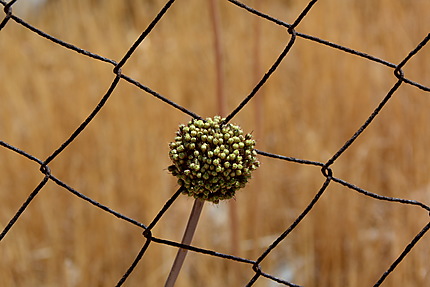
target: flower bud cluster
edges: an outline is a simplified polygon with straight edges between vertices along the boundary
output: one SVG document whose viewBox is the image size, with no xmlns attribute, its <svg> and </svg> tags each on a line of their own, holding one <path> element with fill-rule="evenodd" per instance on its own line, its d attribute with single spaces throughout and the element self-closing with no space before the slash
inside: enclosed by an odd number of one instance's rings
<svg viewBox="0 0 430 287">
<path fill-rule="evenodd" d="M 169 171 L 178 178 L 178 183 L 185 188 L 184 193 L 195 198 L 201 199 L 217 203 L 221 200 L 233 198 L 237 189 L 243 188 L 251 176 L 251 172 L 257 168 L 260 164 L 256 157 L 256 151 L 254 151 L 255 142 L 252 138 L 252 134 L 244 134 L 240 127 L 229 123 L 223 124 L 223 119 L 218 116 L 204 120 L 193 119 L 186 125 L 180 125 L 174 141 L 169 144 L 170 148 L 169 156 L 174 165 L 169 166 Z"/>
</svg>

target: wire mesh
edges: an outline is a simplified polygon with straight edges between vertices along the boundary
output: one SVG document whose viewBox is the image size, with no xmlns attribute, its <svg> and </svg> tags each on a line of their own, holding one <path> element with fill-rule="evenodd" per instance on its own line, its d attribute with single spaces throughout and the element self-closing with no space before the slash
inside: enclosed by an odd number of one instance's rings
<svg viewBox="0 0 430 287">
<path fill-rule="evenodd" d="M 112 97 L 120 83 L 127 82 L 184 114 L 196 118 L 203 118 L 196 113 L 122 72 L 123 68 L 132 58 L 136 51 L 150 34 L 157 33 L 154 28 L 165 18 L 170 17 L 168 13 L 175 1 L 171 0 L 165 2 L 157 14 L 118 62 L 109 58 L 86 50 L 55 37 L 32 25 L 15 14 L 13 8 L 20 1 L 0 2 L 4 8 L 5 15 L 0 25 L 0 30 L 3 34 L 8 32 L 6 28 L 13 25 L 19 25 L 45 39 L 68 50 L 74 51 L 89 59 L 99 61 L 104 64 L 110 64 L 113 69 L 113 78 L 105 94 L 101 96 L 98 102 L 87 117 L 75 127 L 73 132 L 55 149 L 51 150 L 45 159 L 41 159 L 1 139 L 0 145 L 10 153 L 18 154 L 35 163 L 44 177 L 23 202 L 18 210 L 12 215 L 0 234 L 0 241 L 6 237 L 14 237 L 13 227 L 37 197 L 43 201 L 43 191 L 49 183 L 55 184 L 95 207 L 101 212 L 106 212 L 137 227 L 145 238 L 141 248 L 135 258 L 117 281 L 116 286 L 125 285 L 128 278 L 134 274 L 139 263 L 146 254 L 149 247 L 154 244 L 186 249 L 196 253 L 247 265 L 253 272 L 245 286 L 251 286 L 265 278 L 272 282 L 287 286 L 301 286 L 299 282 L 293 282 L 285 278 L 264 271 L 262 265 L 279 245 L 298 228 L 299 224 L 310 214 L 330 186 L 337 185 L 346 187 L 349 191 L 359 193 L 369 198 L 394 204 L 403 204 L 411 208 L 420 208 L 426 213 L 430 212 L 430 206 L 418 200 L 386 196 L 384 192 L 371 192 L 334 175 L 333 165 L 342 157 L 351 146 L 358 145 L 357 141 L 364 132 L 371 129 L 371 125 L 381 113 L 385 112 L 387 105 L 402 86 L 410 85 L 425 93 L 430 91 L 430 87 L 406 77 L 404 70 L 412 59 L 422 52 L 430 39 L 430 34 L 425 35 L 422 40 L 411 49 L 397 65 L 385 60 L 314 36 L 299 32 L 301 24 L 312 17 L 312 12 L 316 7 L 317 0 L 311 1 L 303 6 L 302 10 L 291 24 L 275 18 L 241 2 L 233 0 L 227 1 L 237 9 L 266 21 L 271 25 L 283 27 L 289 37 L 280 54 L 254 87 L 226 117 L 227 122 L 233 120 L 240 112 L 248 107 L 249 103 L 277 72 L 279 67 L 290 54 L 298 39 L 305 39 L 338 51 L 356 56 L 375 65 L 381 65 L 393 71 L 396 82 L 386 91 L 385 95 L 355 132 L 325 161 L 309 160 L 276 154 L 261 150 L 256 150 L 260 156 L 301 165 L 320 168 L 324 181 L 307 205 L 284 230 L 273 239 L 256 258 L 252 259 L 190 245 L 185 245 L 158 236 L 154 229 L 178 199 L 182 191 L 179 187 L 154 216 L 153 220 L 144 223 L 112 209 L 79 191 L 57 176 L 55 169 L 51 170 L 50 164 L 62 154 L 88 127 L 96 119 Z M 380 266 L 380 276 L 373 285 L 380 286 L 402 261 L 413 253 L 412 248 L 423 239 L 430 227 L 428 222 L 409 242 L 395 260 L 388 266 Z M 177 1 L 176 5 L 188 5 L 183 1 Z M 265 178 L 260 185 L 264 186 Z M 93 260 L 103 260 L 103 258 L 97 258 Z M 2 82 L 2 87 L 8 84 Z M 427 113 L 423 110 L 417 113 Z M 4 163 L 4 169 L 8 164 Z"/>
</svg>

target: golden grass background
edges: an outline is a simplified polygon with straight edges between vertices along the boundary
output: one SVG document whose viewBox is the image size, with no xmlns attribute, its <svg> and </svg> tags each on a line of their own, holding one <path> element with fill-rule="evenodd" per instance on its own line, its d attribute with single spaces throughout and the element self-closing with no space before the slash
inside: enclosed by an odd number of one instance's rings
<svg viewBox="0 0 430 287">
<path fill-rule="evenodd" d="M 326 162 L 361 125 L 397 80 L 390 68 L 298 37 L 292 50 L 258 96 L 231 121 L 256 134 L 258 149 L 288 156 Z M 76 140 L 49 165 L 54 175 L 83 194 L 147 225 L 178 187 L 169 172 L 168 144 L 179 124 L 188 121 L 189 117 L 122 80 L 100 113 Z M 131 263 L 145 241 L 139 229 L 86 203 L 50 181 L 0 243 L 0 281 L 2 286 L 114 286 Z M 262 262 L 263 271 L 305 286 L 372 286 L 430 218 L 421 208 L 374 200 L 332 182 L 309 216 Z M 83 56 L 54 44 L 10 21 L 0 33 L 0 76 L 1 82 L 0 139 L 43 160 L 61 145 L 94 108 L 113 80 L 112 66 Z M 369 191 L 383 195 L 418 200 L 430 205 L 429 163 L 428 159 L 430 94 L 403 84 L 372 124 L 332 166 L 334 175 Z M 209 117 L 217 113 L 215 93 L 215 62 L 208 1 L 177 1 L 124 67 L 124 73 L 199 115 Z M 426 12 L 430 7 L 428 1 L 345 1 L 327 0 L 318 2 L 298 27 L 299 31 L 359 50 L 397 64 L 428 34 L 430 26 Z M 324 181 L 319 168 L 260 157 L 262 165 L 246 188 L 238 193 L 235 203 L 238 214 L 239 248 L 234 255 L 255 259 L 286 229 L 311 200 Z M 82 48 L 118 61 L 158 12 L 165 1 L 61 1 L 50 1 L 36 13 L 25 16 L 26 20 L 51 35 Z M 257 82 L 255 74 L 264 75 L 290 38 L 285 29 L 258 18 L 224 1 L 220 1 L 221 36 L 224 52 L 225 90 L 229 112 L 250 92 Z M 4 227 L 29 194 L 43 178 L 38 166 L 19 155 L 3 148 L 0 152 L 0 229 Z M 176 286 L 244 286 L 254 273 L 249 265 L 189 252 Z M 229 202 L 205 206 L 192 244 L 225 253 L 232 253 Z M 124 286 L 162 286 L 177 252 L 174 248 L 153 243 Z M 423 286 L 430 281 L 428 262 L 430 239 L 426 235 L 386 281 L 384 286 Z M 152 231 L 156 237 L 180 241 L 193 201 L 182 195 Z M 243 1 L 291 24 L 307 1 Z M 406 77 L 429 86 L 430 48 L 426 47 L 405 66 Z M 260 29 L 260 71 L 256 71 L 255 29 Z M 278 286 L 261 277 L 254 286 Z"/>
</svg>

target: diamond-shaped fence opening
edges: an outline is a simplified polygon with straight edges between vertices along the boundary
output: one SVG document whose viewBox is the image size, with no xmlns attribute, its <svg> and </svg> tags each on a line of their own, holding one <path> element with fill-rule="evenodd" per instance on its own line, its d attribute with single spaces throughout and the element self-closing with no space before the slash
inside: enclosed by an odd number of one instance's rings
<svg viewBox="0 0 430 287">
<path fill-rule="evenodd" d="M 426 12 L 430 7 L 425 1 L 410 2 L 400 1 L 242 1 L 1 1 L 4 13 L 0 26 L 0 70 L 1 94 L 0 159 L 3 167 L 0 179 L 0 282 L 2 286 L 148 286 L 173 285 L 177 277 L 177 286 L 425 286 L 430 280 L 428 243 L 430 186 L 428 175 L 430 102 L 428 41 L 430 37 Z M 191 222 L 201 216 L 193 240 L 188 237 L 187 217 L 192 209 Z M 209 199 L 226 193 L 231 199 L 206 204 L 189 196 Z M 182 269 L 174 264 L 185 250 L 188 254 Z M 216 114 L 225 118 L 220 124 L 211 122 Z"/>
</svg>

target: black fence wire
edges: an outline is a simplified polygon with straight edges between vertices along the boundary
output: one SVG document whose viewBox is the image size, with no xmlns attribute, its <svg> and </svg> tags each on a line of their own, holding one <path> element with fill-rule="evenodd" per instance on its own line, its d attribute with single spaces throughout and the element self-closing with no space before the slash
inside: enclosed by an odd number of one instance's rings
<svg viewBox="0 0 430 287">
<path fill-rule="evenodd" d="M 429 87 L 407 78 L 402 70 L 408 63 L 430 40 L 430 33 L 408 53 L 400 63 L 396 64 L 387 61 L 313 36 L 301 33 L 296 30 L 299 24 L 305 19 L 317 0 L 308 3 L 292 24 L 290 24 L 263 13 L 236 0 L 227 0 L 233 5 L 240 9 L 277 25 L 284 27 L 289 34 L 290 38 L 283 51 L 251 92 L 226 118 L 227 122 L 233 119 L 248 103 L 273 74 L 290 51 L 298 37 L 306 39 L 362 58 L 385 66 L 392 69 L 397 81 L 391 88 L 362 125 L 326 162 L 313 161 L 269 153 L 261 150 L 256 150 L 260 156 L 273 158 L 305 165 L 320 167 L 325 180 L 311 201 L 289 227 L 273 241 L 257 259 L 244 258 L 211 250 L 201 248 L 191 245 L 187 245 L 157 237 L 152 230 L 182 192 L 182 187 L 177 190 L 165 204 L 151 222 L 143 223 L 111 209 L 78 191 L 56 176 L 54 172 L 50 170 L 49 164 L 72 143 L 98 114 L 121 81 L 126 81 L 169 105 L 194 118 L 201 118 L 198 115 L 123 73 L 121 69 L 153 29 L 165 15 L 175 1 L 168 0 L 149 25 L 141 34 L 119 62 L 88 51 L 56 38 L 33 26 L 14 14 L 13 9 L 16 0 L 8 2 L 1 0 L 5 15 L 0 24 L 0 31 L 7 25 L 14 23 L 22 26 L 42 37 L 58 45 L 93 59 L 113 65 L 114 78 L 107 92 L 101 98 L 99 102 L 89 115 L 64 142 L 45 159 L 40 159 L 0 139 L 0 145 L 11 152 L 19 154 L 39 165 L 44 178 L 29 195 L 1 232 L 0 241 L 9 233 L 13 233 L 12 228 L 33 200 L 50 181 L 54 183 L 103 211 L 111 214 L 142 229 L 146 241 L 130 266 L 118 280 L 116 286 L 122 286 L 141 260 L 151 243 L 161 244 L 184 249 L 194 252 L 247 264 L 255 273 L 246 286 L 252 286 L 260 277 L 264 277 L 275 282 L 288 286 L 300 286 L 294 283 L 267 273 L 262 269 L 261 264 L 280 243 L 293 232 L 300 222 L 308 215 L 330 184 L 336 183 L 369 197 L 378 200 L 404 204 L 421 208 L 430 213 L 430 206 L 419 201 L 385 196 L 370 192 L 335 176 L 331 167 L 369 126 L 382 110 L 402 85 L 411 85 L 426 92 L 430 91 Z M 421 240 L 430 228 L 429 222 L 422 229 L 409 243 L 391 265 L 385 270 L 381 267 L 381 276 L 373 286 L 380 286 L 406 256 L 410 253 L 412 248 Z"/>
</svg>

